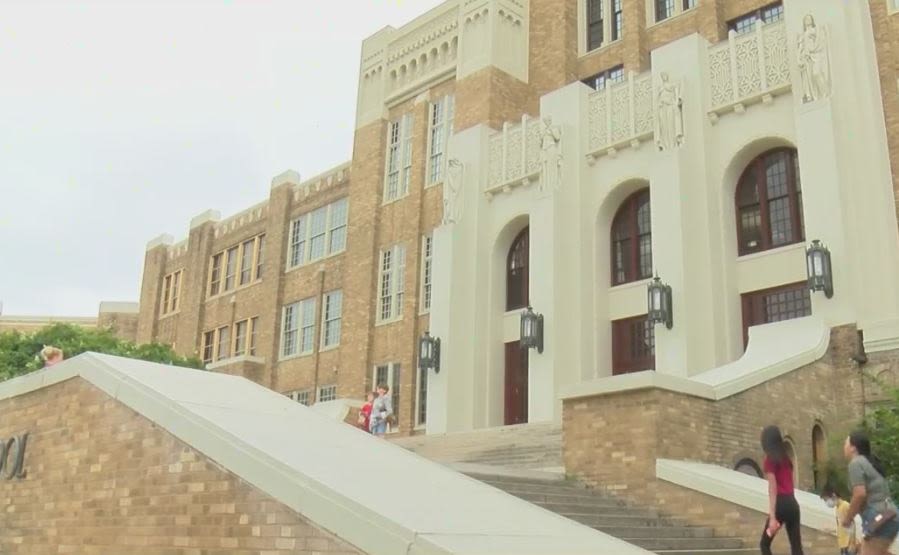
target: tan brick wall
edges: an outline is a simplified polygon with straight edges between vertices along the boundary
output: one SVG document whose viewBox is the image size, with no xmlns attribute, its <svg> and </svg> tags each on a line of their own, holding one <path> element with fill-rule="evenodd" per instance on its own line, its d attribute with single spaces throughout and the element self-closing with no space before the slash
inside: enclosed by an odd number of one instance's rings
<svg viewBox="0 0 899 555">
<path fill-rule="evenodd" d="M 348 555 L 361 553 L 242 480 L 81 379 L 76 378 L 48 388 L 0 402 L 0 438 L 29 431 L 25 462 L 27 473 L 25 480 L 0 481 L 0 497 L 4 504 L 0 516 L 0 553 L 35 555 L 65 553 L 107 555 L 121 553 L 167 555 L 229 554 L 233 555 L 318 554 Z"/>
<path fill-rule="evenodd" d="M 741 393 L 717 402 L 663 390 L 650 389 L 565 401 L 563 412 L 563 455 L 567 473 L 578 476 L 594 486 L 630 500 L 659 507 L 664 514 L 681 515 L 687 507 L 687 517 L 697 524 L 713 526 L 723 532 L 736 531 L 751 543 L 758 540 L 764 517 L 753 511 L 739 509 L 721 501 L 655 479 L 655 461 L 660 458 L 706 462 L 732 468 L 743 458 L 752 458 L 760 466 L 763 458 L 759 442 L 760 429 L 769 424 L 778 425 L 793 442 L 797 459 L 798 487 L 808 490 L 814 489 L 812 430 L 816 424 L 822 425 L 831 448 L 861 419 L 863 400 L 861 374 L 849 357 L 856 349 L 854 327 L 833 329 L 830 350 L 821 360 Z M 899 369 L 899 353 L 874 355 L 869 365 L 873 374 Z M 816 542 L 825 540 L 808 531 L 809 537 Z M 875 394 L 867 382 L 869 401 Z"/>
<path fill-rule="evenodd" d="M 110 329 L 118 338 L 132 342 L 136 341 L 139 319 L 139 315 L 134 313 L 125 313 L 108 312 L 104 313 L 99 313 L 97 327 Z"/>
</svg>

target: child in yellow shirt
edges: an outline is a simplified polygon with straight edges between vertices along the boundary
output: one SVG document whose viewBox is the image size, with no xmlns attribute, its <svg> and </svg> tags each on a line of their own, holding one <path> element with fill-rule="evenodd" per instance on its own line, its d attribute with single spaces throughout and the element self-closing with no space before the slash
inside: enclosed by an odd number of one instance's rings
<svg viewBox="0 0 899 555">
<path fill-rule="evenodd" d="M 844 519 L 846 515 L 850 505 L 847 501 L 841 498 L 831 486 L 827 485 L 822 490 L 821 497 L 834 512 L 836 521 L 837 541 L 840 551 L 840 555 L 856 555 L 859 551 L 860 545 L 857 538 L 855 523 L 849 527 L 843 527 L 841 523 Z"/>
</svg>

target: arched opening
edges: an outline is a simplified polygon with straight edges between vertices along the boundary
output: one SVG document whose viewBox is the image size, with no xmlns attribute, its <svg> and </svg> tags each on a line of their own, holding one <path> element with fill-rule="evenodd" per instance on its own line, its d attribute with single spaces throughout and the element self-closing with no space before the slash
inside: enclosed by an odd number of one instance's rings
<svg viewBox="0 0 899 555">
<path fill-rule="evenodd" d="M 817 492 L 824 486 L 827 479 L 826 472 L 827 453 L 826 452 L 826 440 L 824 431 L 821 425 L 816 423 L 813 427 L 812 432 L 812 451 L 813 461 L 814 483 Z"/>
<path fill-rule="evenodd" d="M 620 206 L 614 218 L 611 231 L 611 281 L 613 286 L 649 278 L 653 275 L 651 228 L 650 193 L 647 187 L 630 195 Z"/>
<path fill-rule="evenodd" d="M 798 467 L 798 463 L 795 446 L 792 438 L 786 436 L 784 440 L 787 455 L 791 462 L 793 466 L 793 472 L 794 484 L 798 484 L 799 476 Z"/>
<path fill-rule="evenodd" d="M 765 152 L 755 158 L 746 166 L 737 183 L 735 201 L 738 253 L 742 256 L 804 241 L 804 227 L 797 151 L 792 148 L 776 148 Z"/>
<path fill-rule="evenodd" d="M 747 458 L 742 459 L 735 465 L 734 470 L 754 477 L 763 478 L 763 472 L 757 463 L 753 459 Z"/>
<path fill-rule="evenodd" d="M 529 227 L 525 227 L 514 240 L 509 250 L 506 271 L 506 310 L 511 311 L 527 307 L 529 302 Z"/>
</svg>

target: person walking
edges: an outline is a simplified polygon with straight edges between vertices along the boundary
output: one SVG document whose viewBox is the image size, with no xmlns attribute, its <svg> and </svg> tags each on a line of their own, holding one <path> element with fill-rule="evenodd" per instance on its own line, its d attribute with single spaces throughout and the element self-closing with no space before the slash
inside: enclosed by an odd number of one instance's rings
<svg viewBox="0 0 899 555">
<path fill-rule="evenodd" d="M 64 359 L 63 351 L 56 347 L 45 345 L 40 352 L 40 356 L 44 364 L 44 368 L 52 367 L 54 365 L 60 362 Z"/>
<path fill-rule="evenodd" d="M 849 481 L 852 494 L 849 508 L 843 522 L 843 526 L 848 526 L 857 514 L 861 515 L 864 538 L 862 548 L 862 555 L 887 555 L 891 545 L 899 533 L 899 520 L 882 464 L 872 452 L 869 438 L 865 432 L 857 431 L 849 435 L 844 444 L 844 455 L 849 461 L 848 467 Z"/>
<path fill-rule="evenodd" d="M 771 544 L 781 527 L 786 527 L 792 555 L 803 555 L 800 528 L 800 509 L 794 493 L 793 464 L 787 453 L 787 447 L 780 430 L 777 426 L 767 426 L 761 433 L 761 445 L 765 454 L 763 468 L 768 484 L 769 509 L 768 516 L 761 538 L 760 547 L 762 555 L 772 555 Z"/>
<path fill-rule="evenodd" d="M 389 386 L 380 383 L 377 387 L 378 396 L 374 401 L 372 409 L 371 424 L 371 430 L 373 434 L 383 438 L 387 430 L 388 422 L 393 417 L 393 407 L 392 400 L 389 394 Z"/>
<path fill-rule="evenodd" d="M 821 497 L 825 502 L 829 508 L 833 509 L 835 514 L 837 538 L 837 546 L 840 551 L 840 555 L 857 555 L 859 547 L 858 536 L 856 532 L 855 522 L 853 521 L 851 526 L 844 526 L 843 523 L 847 516 L 850 504 L 840 496 L 832 485 L 826 484 L 822 490 Z"/>
<path fill-rule="evenodd" d="M 377 395 L 376 392 L 368 392 L 366 403 L 364 403 L 360 410 L 357 422 L 358 426 L 365 431 L 371 433 L 371 416 L 373 408 L 373 403 Z"/>
</svg>

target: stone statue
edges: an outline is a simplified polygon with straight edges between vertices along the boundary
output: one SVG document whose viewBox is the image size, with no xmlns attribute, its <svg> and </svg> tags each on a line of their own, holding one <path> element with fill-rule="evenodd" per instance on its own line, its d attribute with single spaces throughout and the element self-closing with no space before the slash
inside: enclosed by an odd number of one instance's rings
<svg viewBox="0 0 899 555">
<path fill-rule="evenodd" d="M 462 214 L 462 192 L 463 164 L 457 159 L 453 158 L 448 160 L 447 165 L 447 177 L 444 181 L 443 188 L 443 224 L 456 223 L 461 220 Z"/>
<path fill-rule="evenodd" d="M 683 144 L 684 138 L 682 104 L 682 100 L 679 86 L 670 82 L 668 74 L 663 71 L 660 76 L 661 80 L 657 95 L 657 113 L 655 135 L 655 142 L 660 151 L 671 150 Z"/>
<path fill-rule="evenodd" d="M 545 116 L 542 120 L 543 128 L 543 132 L 541 141 L 542 159 L 542 178 L 540 184 L 540 191 L 542 192 L 550 188 L 556 189 L 561 185 L 562 162 L 562 152 L 561 147 L 562 133 L 561 126 L 553 125 L 551 118 Z"/>
<path fill-rule="evenodd" d="M 801 81 L 803 97 L 803 103 L 807 103 L 831 96 L 831 77 L 829 51 L 826 29 L 817 27 L 814 18 L 810 13 L 803 18 L 803 30 L 798 36 L 798 64 Z"/>
</svg>

